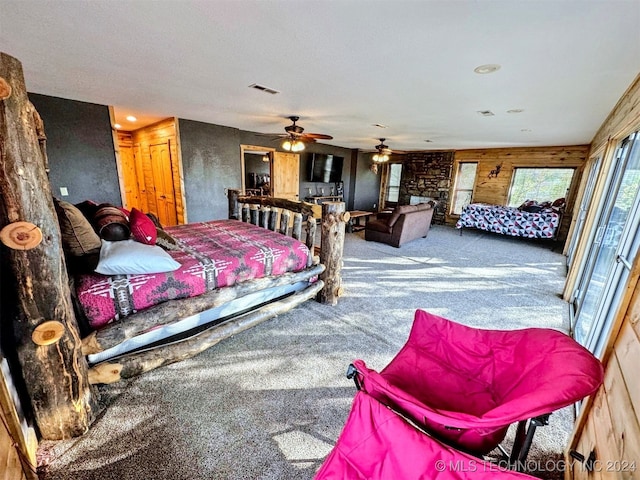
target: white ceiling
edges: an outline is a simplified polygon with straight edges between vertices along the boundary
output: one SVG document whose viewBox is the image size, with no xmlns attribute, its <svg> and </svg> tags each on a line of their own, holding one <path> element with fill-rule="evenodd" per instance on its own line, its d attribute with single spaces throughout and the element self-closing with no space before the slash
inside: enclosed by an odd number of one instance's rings
<svg viewBox="0 0 640 480">
<path fill-rule="evenodd" d="M 161 1 L 139 0 L 27 1 L 0 0 L 0 50 L 21 60 L 30 92 L 114 106 L 119 115 L 131 113 L 152 119 L 174 116 L 260 132 L 283 132 L 289 115 L 299 115 L 306 131 L 333 135 L 328 144 L 371 150 L 381 136 L 392 149 L 459 149 L 481 147 L 588 144 L 599 126 L 640 70 L 640 0 L 445 0 L 313 0 Z M 498 63 L 503 68 L 488 76 L 474 73 L 475 66 Z M 247 87 L 255 82 L 281 91 L 273 96 Z M 491 110 L 495 116 L 481 117 L 479 110 Z M 522 113 L 505 113 L 512 109 L 524 109 Z"/>
</svg>

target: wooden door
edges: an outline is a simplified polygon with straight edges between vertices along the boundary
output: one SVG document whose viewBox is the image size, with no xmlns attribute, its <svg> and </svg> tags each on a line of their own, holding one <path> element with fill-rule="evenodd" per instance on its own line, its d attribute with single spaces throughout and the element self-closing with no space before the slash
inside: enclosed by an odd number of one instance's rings
<svg viewBox="0 0 640 480">
<path fill-rule="evenodd" d="M 170 142 L 168 141 L 163 143 L 155 144 L 149 146 L 149 150 L 152 170 L 155 199 L 157 214 L 161 224 L 164 226 L 170 226 L 177 225 L 177 218 L 175 196 L 173 184 L 172 165 L 171 161 Z"/>
<path fill-rule="evenodd" d="M 136 168 L 132 146 L 119 145 L 120 160 L 122 168 L 124 191 L 124 208 L 131 210 L 132 207 L 140 208 L 139 188 Z"/>
<path fill-rule="evenodd" d="M 292 153 L 274 152 L 272 165 L 271 180 L 271 189 L 273 197 L 283 198 L 291 200 L 298 200 L 299 194 L 299 179 L 300 159 L 299 154 Z"/>
<path fill-rule="evenodd" d="M 150 210 L 148 195 L 152 194 L 153 188 L 147 188 L 147 181 L 145 176 L 144 161 L 141 144 L 135 143 L 132 151 L 133 155 L 133 160 L 135 167 L 138 186 L 139 204 L 135 207 L 144 212 L 149 212 Z"/>
</svg>

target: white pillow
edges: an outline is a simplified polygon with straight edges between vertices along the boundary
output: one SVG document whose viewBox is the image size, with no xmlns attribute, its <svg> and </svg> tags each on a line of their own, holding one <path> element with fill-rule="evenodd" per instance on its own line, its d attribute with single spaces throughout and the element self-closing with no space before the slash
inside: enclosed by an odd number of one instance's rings
<svg viewBox="0 0 640 480">
<path fill-rule="evenodd" d="M 169 254 L 160 247 L 143 244 L 134 240 L 125 240 L 113 242 L 102 240 L 99 263 L 95 270 L 98 273 L 106 275 L 131 274 L 142 274 L 159 273 L 177 270 L 181 266 L 179 262 L 175 261 Z"/>
</svg>

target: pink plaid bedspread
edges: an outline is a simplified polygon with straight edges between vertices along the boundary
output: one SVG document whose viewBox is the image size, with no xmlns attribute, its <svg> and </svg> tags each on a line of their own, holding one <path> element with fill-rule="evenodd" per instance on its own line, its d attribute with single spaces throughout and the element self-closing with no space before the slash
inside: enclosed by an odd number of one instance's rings
<svg viewBox="0 0 640 480">
<path fill-rule="evenodd" d="M 98 274 L 80 275 L 76 277 L 76 287 L 79 301 L 92 328 L 98 329 L 113 321 L 154 305 L 168 300 L 192 297 L 214 289 L 232 285 L 245 280 L 301 270 L 306 268 L 309 251 L 304 243 L 260 227 L 234 220 L 219 220 L 208 222 L 169 227 L 165 230 L 178 240 L 182 250 L 168 253 L 181 264 L 180 268 L 172 272 L 154 274 L 105 276 Z"/>
</svg>

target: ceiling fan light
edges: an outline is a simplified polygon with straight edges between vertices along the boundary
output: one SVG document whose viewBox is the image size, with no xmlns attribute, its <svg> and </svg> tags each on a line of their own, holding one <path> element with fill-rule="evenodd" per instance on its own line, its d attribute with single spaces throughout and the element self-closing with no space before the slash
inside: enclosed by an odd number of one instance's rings
<svg viewBox="0 0 640 480">
<path fill-rule="evenodd" d="M 287 151 L 291 151 L 292 149 L 292 142 L 289 140 L 285 140 L 282 144 L 282 148 Z"/>
<path fill-rule="evenodd" d="M 305 148 L 305 146 L 303 142 L 298 140 L 296 141 L 294 141 L 291 146 L 291 151 L 296 152 L 303 151 Z"/>
</svg>

